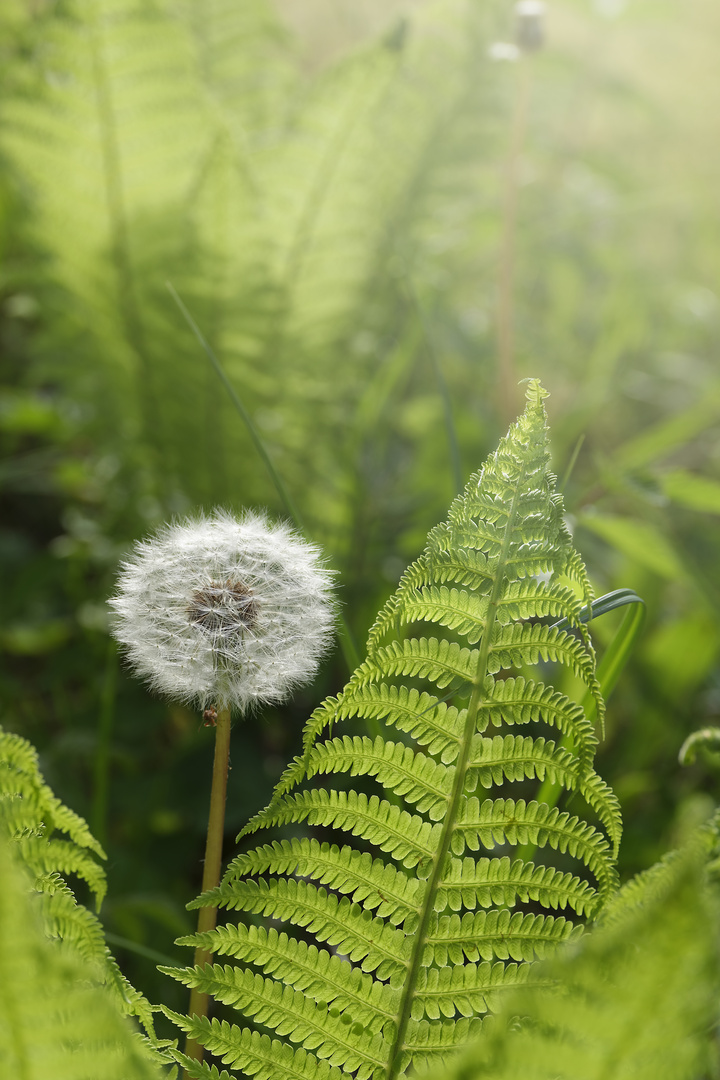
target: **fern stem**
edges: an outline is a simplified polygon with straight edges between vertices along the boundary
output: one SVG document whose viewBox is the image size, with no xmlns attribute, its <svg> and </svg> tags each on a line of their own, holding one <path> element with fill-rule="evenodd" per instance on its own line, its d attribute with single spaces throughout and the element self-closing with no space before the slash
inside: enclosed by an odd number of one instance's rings
<svg viewBox="0 0 720 1080">
<path fill-rule="evenodd" d="M 436 855 L 424 897 L 421 916 L 414 938 L 413 951 L 400 1010 L 396 1035 L 389 1060 L 386 1080 L 394 1080 L 399 1074 L 402 1047 L 411 1013 L 413 993 L 422 959 L 428 923 L 434 908 L 435 898 L 445 870 L 445 862 L 457 818 L 461 798 L 465 787 L 468 762 L 477 725 L 477 719 L 483 696 L 494 626 L 497 617 L 498 605 L 505 582 L 503 567 L 509 554 L 518 496 L 524 476 L 524 469 L 515 487 L 502 544 L 498 557 L 488 609 L 487 618 L 478 653 L 478 661 L 467 712 L 452 790 Z"/>
<path fill-rule="evenodd" d="M 209 815 L 202 886 L 203 893 L 217 887 L 220 881 L 230 742 L 231 719 L 229 708 L 224 707 L 217 710 L 215 746 Z M 193 988 L 190 995 L 189 1016 L 207 1017 L 209 996 Z M 204 933 L 215 929 L 217 918 L 217 906 L 199 908 L 197 932 Z M 185 1048 L 187 1056 L 198 1061 L 202 1061 L 203 1047 L 194 1040 L 188 1037 Z M 194 962 L 197 967 L 212 963 L 213 953 L 202 947 L 197 947 Z"/>
</svg>

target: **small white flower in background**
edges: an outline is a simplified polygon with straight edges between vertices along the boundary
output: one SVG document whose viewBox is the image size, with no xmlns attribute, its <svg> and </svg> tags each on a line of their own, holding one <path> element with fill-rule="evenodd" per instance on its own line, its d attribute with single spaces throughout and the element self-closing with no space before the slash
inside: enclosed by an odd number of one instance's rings
<svg viewBox="0 0 720 1080">
<path fill-rule="evenodd" d="M 270 524 L 264 516 L 246 512 L 240 519 L 218 509 L 214 514 L 165 526 L 151 538 L 137 543 L 134 557 L 123 563 L 114 597 L 109 602 L 115 613 L 113 632 L 136 671 L 158 691 L 180 701 L 244 710 L 260 702 L 280 702 L 296 687 L 311 679 L 332 636 L 335 610 L 331 594 L 333 574 L 323 564 L 318 548 L 299 537 L 285 524 Z"/>
<path fill-rule="evenodd" d="M 491 44 L 488 52 L 491 59 L 497 61 L 517 61 L 520 55 L 520 51 L 517 45 L 513 43 L 503 42 L 498 41 Z"/>
</svg>

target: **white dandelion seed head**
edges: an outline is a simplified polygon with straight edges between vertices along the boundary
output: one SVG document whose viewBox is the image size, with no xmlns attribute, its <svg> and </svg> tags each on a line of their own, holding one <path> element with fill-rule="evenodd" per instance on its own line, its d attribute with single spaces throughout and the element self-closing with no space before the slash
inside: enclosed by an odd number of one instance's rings
<svg viewBox="0 0 720 1080">
<path fill-rule="evenodd" d="M 229 706 L 244 711 L 261 702 L 280 702 L 296 687 L 311 680 L 332 636 L 336 612 L 331 594 L 333 573 L 324 566 L 319 549 L 295 534 L 286 524 L 270 524 L 264 515 L 247 512 L 239 519 L 218 509 L 213 514 L 164 526 L 151 538 L 137 542 L 134 556 L 122 564 L 115 594 L 109 602 L 114 612 L 113 632 L 139 676 L 146 678 L 154 689 L 174 699 L 206 705 Z"/>
</svg>

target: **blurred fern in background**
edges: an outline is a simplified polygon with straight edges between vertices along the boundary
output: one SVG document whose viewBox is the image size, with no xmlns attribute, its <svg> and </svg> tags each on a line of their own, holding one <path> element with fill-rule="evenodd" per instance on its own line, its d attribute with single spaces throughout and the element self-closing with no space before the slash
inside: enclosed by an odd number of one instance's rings
<svg viewBox="0 0 720 1080">
<path fill-rule="evenodd" d="M 513 7 L 499 0 L 345 4 L 148 0 L 5 3 L 0 14 L 0 338 L 7 371 L 0 401 L 0 552 L 5 600 L 0 685 L 4 724 L 38 744 L 52 785 L 87 817 L 110 853 L 115 886 L 103 917 L 119 939 L 168 954 L 174 937 L 191 929 L 182 905 L 198 886 L 206 793 L 195 777 L 210 747 L 193 714 L 149 700 L 123 676 L 106 635 L 104 601 L 119 556 L 149 524 L 194 507 L 257 505 L 281 512 L 277 496 L 224 389 L 173 303 L 165 283 L 172 282 L 206 335 L 267 445 L 315 540 L 326 546 L 342 576 L 346 611 L 359 640 L 469 469 L 486 455 L 516 410 L 499 373 L 499 311 L 509 311 L 513 344 L 509 385 L 532 373 L 550 389 L 556 472 L 597 593 L 628 585 L 646 598 L 649 615 L 643 647 L 616 697 L 598 768 L 622 800 L 628 829 L 619 864 L 624 874 L 653 862 L 685 819 L 701 812 L 704 765 L 678 776 L 674 758 L 684 737 L 720 710 L 719 443 L 717 164 L 710 121 L 720 92 L 712 49 L 720 17 L 710 0 L 689 0 L 682 10 L 557 0 L 548 13 L 545 49 L 514 62 L 492 61 L 489 47 L 514 37 Z M 292 708 L 248 722 L 237 735 L 227 830 L 238 831 L 299 747 L 300 723 L 320 696 L 338 691 L 347 674 L 336 659 Z M 131 977 L 154 997 L 151 962 Z M 513 254 L 511 275 L 502 279 L 503 252 Z M 601 645 L 614 632 L 599 622 Z"/>
</svg>

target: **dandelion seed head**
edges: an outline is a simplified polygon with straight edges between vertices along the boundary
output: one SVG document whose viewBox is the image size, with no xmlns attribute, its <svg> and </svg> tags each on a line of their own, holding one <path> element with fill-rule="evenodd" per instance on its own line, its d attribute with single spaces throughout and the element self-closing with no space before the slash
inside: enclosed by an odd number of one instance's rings
<svg viewBox="0 0 720 1080">
<path fill-rule="evenodd" d="M 515 10 L 517 22 L 516 31 L 516 41 L 520 50 L 524 52 L 533 52 L 542 47 L 544 39 L 543 25 L 546 6 L 544 0 L 518 0 L 515 5 Z"/>
<path fill-rule="evenodd" d="M 257 703 L 283 701 L 294 688 L 312 679 L 332 636 L 336 612 L 331 594 L 333 574 L 324 565 L 318 548 L 296 535 L 286 524 L 270 524 L 264 515 L 247 513 L 239 519 L 219 509 L 212 514 L 164 526 L 155 535 L 136 544 L 134 556 L 122 564 L 115 594 L 109 602 L 114 614 L 113 632 L 138 675 L 148 680 L 155 690 L 176 700 L 247 710 Z"/>
</svg>

